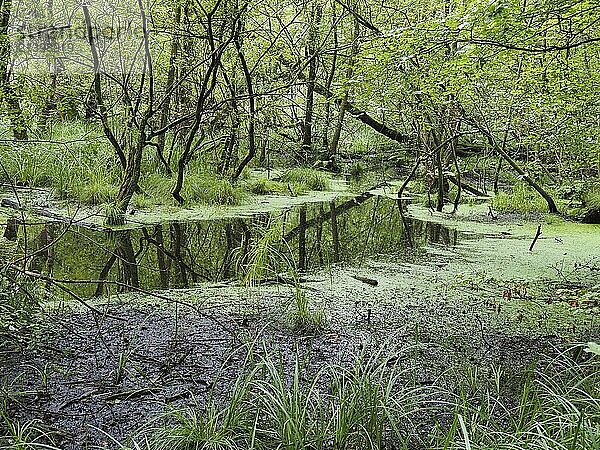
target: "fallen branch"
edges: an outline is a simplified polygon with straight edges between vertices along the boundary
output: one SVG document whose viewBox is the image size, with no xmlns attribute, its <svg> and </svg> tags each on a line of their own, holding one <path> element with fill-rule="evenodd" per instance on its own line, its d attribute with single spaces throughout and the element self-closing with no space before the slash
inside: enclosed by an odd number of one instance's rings
<svg viewBox="0 0 600 450">
<path fill-rule="evenodd" d="M 541 235 L 542 233 L 541 229 L 542 225 L 540 223 L 537 228 L 537 230 L 533 240 L 529 248 L 529 251 L 532 251 L 534 247 L 535 244 Z"/>
<path fill-rule="evenodd" d="M 469 192 L 474 195 L 482 197 L 487 197 L 488 195 L 481 191 L 467 184 L 465 184 L 465 182 L 461 180 L 460 185 L 465 191 Z M 448 180 L 457 186 L 459 185 L 458 179 L 451 175 L 447 176 Z"/>
<path fill-rule="evenodd" d="M 112 229 L 101 225 L 74 219 L 74 218 L 62 215 L 48 210 L 49 209 L 32 206 L 24 206 L 15 201 L 5 198 L 0 201 L 0 206 L 14 209 L 20 211 L 29 211 L 38 216 L 46 217 L 56 221 L 78 226 L 79 227 L 102 232 L 111 232 Z"/>
<path fill-rule="evenodd" d="M 382 122 L 380 122 L 371 116 L 365 111 L 360 109 L 350 102 L 346 101 L 345 110 L 352 116 L 374 130 L 390 139 L 400 143 L 407 143 L 413 140 L 411 136 L 389 127 Z M 334 98 L 334 94 L 324 86 L 320 85 L 319 83 L 315 83 L 315 92 L 316 92 L 329 100 L 333 98 L 336 105 L 340 106 L 343 100 L 342 98 Z M 300 76 L 301 80 L 304 77 Z"/>
<path fill-rule="evenodd" d="M 15 270 L 28 277 L 43 280 L 55 286 L 59 289 L 66 293 L 86 308 L 98 315 L 110 318 L 117 320 L 127 320 L 125 319 L 107 314 L 101 311 L 84 300 L 80 297 L 74 292 L 61 284 L 65 281 L 61 280 L 57 280 L 50 277 L 37 272 L 30 271 L 19 267 L 11 263 L 10 267 Z"/>
<path fill-rule="evenodd" d="M 380 183 L 370 189 L 339 205 L 332 209 L 334 215 L 338 215 L 348 210 L 360 205 L 375 195 L 371 191 L 387 184 L 385 183 Z M 306 229 L 319 225 L 331 219 L 331 211 L 329 212 L 325 212 L 306 221 L 304 225 Z M 300 234 L 300 227 L 296 226 L 283 236 L 283 240 L 289 241 Z"/>
<path fill-rule="evenodd" d="M 352 275 L 353 278 L 357 280 L 372 286 L 378 286 L 378 281 L 374 279 L 369 278 L 357 275 Z"/>
<path fill-rule="evenodd" d="M 162 392 L 162 388 L 143 388 L 139 389 L 131 390 L 112 392 L 114 393 L 104 393 L 95 395 L 95 397 L 100 398 L 105 401 L 119 400 L 120 399 L 126 400 L 130 400 L 138 398 L 146 395 L 155 394 Z"/>
</svg>

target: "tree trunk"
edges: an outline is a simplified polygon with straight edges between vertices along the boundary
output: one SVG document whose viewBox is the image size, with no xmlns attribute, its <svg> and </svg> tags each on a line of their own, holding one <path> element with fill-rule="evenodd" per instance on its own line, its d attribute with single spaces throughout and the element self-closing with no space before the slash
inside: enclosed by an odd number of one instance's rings
<svg viewBox="0 0 600 450">
<path fill-rule="evenodd" d="M 17 95 L 11 84 L 9 66 L 11 56 L 8 29 L 12 6 L 12 0 L 0 0 L 0 100 L 6 102 L 8 117 L 10 121 L 10 127 L 12 131 L 14 139 L 20 141 L 28 141 L 28 136 L 26 124 L 22 109 Z"/>
<path fill-rule="evenodd" d="M 492 134 L 487 130 L 477 125 L 476 126 L 487 138 L 489 143 L 496 151 L 521 177 L 525 181 L 544 198 L 548 205 L 549 213 L 555 214 L 558 213 L 558 209 L 552 197 L 534 180 L 514 161 L 502 147 L 497 144 Z"/>
<path fill-rule="evenodd" d="M 310 21 L 309 44 L 306 50 L 306 55 L 309 60 L 309 72 L 308 79 L 306 83 L 307 87 L 305 116 L 302 131 L 303 136 L 301 148 L 301 156 L 303 163 L 307 163 L 312 153 L 313 116 L 314 112 L 314 98 L 317 69 L 317 47 L 318 29 L 320 24 L 322 13 L 322 7 L 319 5 L 313 6 Z"/>
<path fill-rule="evenodd" d="M 256 155 L 255 132 L 255 119 L 256 111 L 255 98 L 251 73 L 250 73 L 245 56 L 242 50 L 242 44 L 240 35 L 242 28 L 241 20 L 239 21 L 234 40 L 244 75 L 248 92 L 249 104 L 248 140 L 248 154 L 240 164 L 237 169 L 232 178 L 234 181 L 238 179 L 244 169 L 252 160 Z"/>
<path fill-rule="evenodd" d="M 169 67 L 167 76 L 167 80 L 165 88 L 166 96 L 162 105 L 160 117 L 160 128 L 162 129 L 166 127 L 168 123 L 171 101 L 171 97 L 175 94 L 174 87 L 178 64 L 177 60 L 179 52 L 179 27 L 181 20 L 181 6 L 177 5 L 174 14 L 174 24 L 177 28 L 173 36 L 171 43 L 171 48 L 169 60 Z M 169 163 L 164 156 L 166 133 L 162 133 L 158 136 L 157 143 L 157 156 L 162 164 L 165 172 L 168 176 L 172 175 L 172 170 Z"/>
</svg>

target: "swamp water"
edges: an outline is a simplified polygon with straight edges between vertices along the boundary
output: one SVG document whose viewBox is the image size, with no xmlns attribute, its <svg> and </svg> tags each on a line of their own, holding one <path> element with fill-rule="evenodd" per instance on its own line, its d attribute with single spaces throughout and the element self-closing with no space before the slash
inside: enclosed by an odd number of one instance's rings
<svg viewBox="0 0 600 450">
<path fill-rule="evenodd" d="M 67 282 L 68 288 L 83 298 L 124 293 L 199 287 L 229 287 L 243 297 L 245 287 L 277 283 L 299 287 L 329 280 L 324 296 L 331 295 L 330 308 L 347 307 L 335 304 L 336 290 L 348 291 L 354 283 L 394 288 L 400 292 L 418 292 L 425 302 L 447 295 L 439 290 L 453 291 L 452 299 L 462 302 L 461 288 L 480 289 L 477 293 L 486 308 L 515 310 L 510 323 L 520 322 L 534 310 L 536 321 L 561 323 L 567 317 L 567 328 L 572 322 L 592 325 L 598 312 L 600 252 L 600 227 L 539 218 L 527 221 L 520 217 L 491 218 L 486 205 L 462 206 L 456 215 L 434 213 L 417 205 L 409 205 L 401 215 L 397 202 L 382 188 L 353 196 L 346 192 L 326 192 L 297 197 L 259 197 L 253 205 L 215 210 L 208 208 L 179 211 L 172 215 L 179 220 L 166 221 L 154 212 L 142 212 L 130 217 L 132 227 L 110 231 L 96 231 L 59 222 L 39 222 L 19 228 L 18 247 L 32 257 L 27 269 Z M 378 308 L 378 293 L 372 290 L 352 293 L 356 301 L 365 301 L 365 295 Z M 46 298 L 62 301 L 67 295 L 55 287 L 47 286 Z M 538 224 L 542 234 L 531 248 Z M 333 281 L 345 280 L 337 287 Z"/>
<path fill-rule="evenodd" d="M 150 290 L 189 287 L 202 282 L 217 282 L 238 279 L 259 283 L 285 278 L 291 280 L 300 272 L 318 271 L 337 263 L 359 266 L 372 257 L 386 256 L 400 261 L 413 262 L 422 256 L 427 245 L 455 246 L 462 235 L 458 231 L 438 223 L 401 216 L 395 202 L 385 198 L 371 197 L 300 205 L 286 210 L 243 217 L 170 222 L 108 232 L 93 231 L 60 223 L 27 226 L 28 253 L 35 254 L 29 269 L 56 278 L 83 282 L 72 287 L 81 297 L 137 289 Z"/>
</svg>

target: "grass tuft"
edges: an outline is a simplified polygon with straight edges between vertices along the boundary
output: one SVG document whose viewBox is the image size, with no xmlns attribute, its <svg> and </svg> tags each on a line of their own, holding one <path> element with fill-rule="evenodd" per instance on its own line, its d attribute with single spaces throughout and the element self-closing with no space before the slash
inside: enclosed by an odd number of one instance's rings
<svg viewBox="0 0 600 450">
<path fill-rule="evenodd" d="M 282 177 L 282 181 L 291 184 L 294 188 L 294 192 L 299 193 L 310 191 L 323 191 L 329 189 L 329 181 L 327 175 L 320 171 L 309 168 L 294 168 L 289 171 Z"/>
<path fill-rule="evenodd" d="M 325 315 L 322 309 L 310 310 L 309 305 L 308 298 L 300 286 L 297 284 L 295 294 L 295 307 L 292 312 L 290 312 L 288 319 L 293 331 L 300 334 L 314 334 L 324 330 L 326 322 Z"/>
<path fill-rule="evenodd" d="M 261 195 L 266 195 L 284 192 L 286 192 L 287 188 L 286 184 L 280 182 L 269 180 L 263 177 L 251 180 L 246 183 L 245 188 L 250 192 L 254 194 Z"/>
<path fill-rule="evenodd" d="M 507 213 L 518 213 L 522 214 L 543 213 L 548 211 L 548 204 L 538 193 L 523 184 L 521 184 L 509 193 L 499 192 L 492 200 L 492 208 L 500 212 Z"/>
</svg>

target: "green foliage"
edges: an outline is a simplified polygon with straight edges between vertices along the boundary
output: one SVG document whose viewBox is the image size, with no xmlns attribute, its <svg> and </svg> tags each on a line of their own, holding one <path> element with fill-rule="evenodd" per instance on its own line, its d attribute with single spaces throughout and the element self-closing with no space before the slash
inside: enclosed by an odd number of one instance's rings
<svg viewBox="0 0 600 450">
<path fill-rule="evenodd" d="M 284 253 L 280 252 L 277 245 L 281 240 L 281 228 L 279 222 L 274 222 L 268 224 L 264 230 L 262 230 L 260 237 L 256 239 L 248 255 L 241 261 L 239 265 L 244 267 L 243 283 L 248 286 L 252 286 L 257 282 L 267 277 L 276 275 L 276 269 L 282 261 L 288 271 L 295 273 L 295 268 L 292 259 L 288 258 Z"/>
<path fill-rule="evenodd" d="M 119 186 L 118 186 L 98 177 L 83 184 L 74 185 L 71 189 L 71 192 L 78 201 L 84 204 L 94 205 L 98 205 L 112 201 L 116 196 L 119 190 Z"/>
<path fill-rule="evenodd" d="M 399 383 L 402 372 L 393 363 L 393 359 L 386 357 L 377 351 L 370 357 L 361 354 L 352 368 L 335 365 L 326 365 L 319 369 L 311 368 L 310 361 L 302 359 L 297 353 L 291 364 L 284 364 L 276 352 L 263 347 L 259 353 L 250 348 L 245 364 L 227 401 L 218 405 L 212 399 L 204 409 L 176 410 L 168 416 L 175 418 L 175 424 L 153 431 L 143 431 L 152 449 L 185 449 L 196 448 L 239 449 L 258 448 L 267 449 L 346 448 L 375 450 L 402 443 L 406 439 L 401 430 L 402 425 L 410 429 L 408 415 L 417 411 L 418 403 L 424 399 L 422 390 Z"/>
<path fill-rule="evenodd" d="M 600 181 L 593 182 L 584 183 L 582 187 L 579 195 L 581 200 L 582 206 L 589 208 L 593 208 L 597 209 L 600 208 Z"/>
<path fill-rule="evenodd" d="M 598 343 L 594 342 L 588 342 L 587 347 L 583 350 L 594 355 L 599 356 L 600 356 L 600 346 Z"/>
<path fill-rule="evenodd" d="M 598 385 L 600 378 L 598 361 L 574 362 L 570 355 L 564 353 L 552 360 L 545 360 L 543 365 L 537 370 L 522 374 L 520 386 L 511 385 L 511 377 L 501 368 L 497 368 L 491 379 L 480 372 L 473 372 L 467 383 L 460 386 L 455 413 L 455 424 L 437 436 L 437 445 L 446 448 L 465 448 L 463 443 L 468 440 L 473 448 L 516 450 L 521 448 L 587 450 L 600 448 L 600 399 Z M 462 433 L 457 433 L 456 421 L 460 417 L 464 418 Z M 515 405 L 512 399 L 519 399 Z"/>
<path fill-rule="evenodd" d="M 115 163 L 112 149 L 103 139 L 90 134 L 89 125 L 76 122 L 55 125 L 52 138 L 65 144 L 51 142 L 33 143 L 23 143 L 13 146 L 0 146 L 0 157 L 6 172 L 0 172 L 0 180 L 30 186 L 52 188 L 60 198 L 73 198 L 83 203 L 97 205 L 112 199 L 118 190 L 119 182 L 119 170 Z"/>
<path fill-rule="evenodd" d="M 236 205 L 241 203 L 244 197 L 244 192 L 242 188 L 234 185 L 227 179 L 205 174 L 188 174 L 182 194 L 185 199 L 191 203 L 195 203 L 211 205 Z"/>
<path fill-rule="evenodd" d="M 514 190 L 509 193 L 499 192 L 492 200 L 492 208 L 500 212 L 507 213 L 520 213 L 524 214 L 539 213 L 543 213 L 548 211 L 548 207 L 547 203 L 536 191 L 521 183 Z"/>
<path fill-rule="evenodd" d="M 10 268 L 0 268 L 0 352 L 23 348 L 27 346 L 36 328 L 36 320 L 37 316 L 40 311 L 40 307 L 35 292 L 37 286 L 33 283 L 16 283 L 10 273 Z"/>
<path fill-rule="evenodd" d="M 236 445 L 236 428 L 242 424 L 229 421 L 228 408 L 222 409 L 216 403 L 212 403 L 202 411 L 190 408 L 183 410 L 175 410 L 168 415 L 175 420 L 176 424 L 157 433 L 154 439 L 155 444 L 151 449 L 160 450 L 183 450 L 199 448 L 221 450 L 242 448 Z"/>
<path fill-rule="evenodd" d="M 263 177 L 254 179 L 250 179 L 246 184 L 245 188 L 250 192 L 254 194 L 261 195 L 265 195 L 278 193 L 282 193 L 287 191 L 287 187 L 284 183 L 273 181 Z"/>
<path fill-rule="evenodd" d="M 103 205 L 102 209 L 105 219 L 105 223 L 108 225 L 123 225 L 123 220 L 122 213 L 118 207 L 113 203 L 107 203 Z"/>
<path fill-rule="evenodd" d="M 311 310 L 309 307 L 309 302 L 305 293 L 298 283 L 295 290 L 295 307 L 292 312 L 290 312 L 288 319 L 291 325 L 292 331 L 302 334 L 314 334 L 324 330 L 326 321 L 325 315 L 322 309 Z"/>
<path fill-rule="evenodd" d="M 230 180 L 211 174 L 194 171 L 186 174 L 182 195 L 186 202 L 186 206 L 200 205 L 237 205 L 243 202 L 245 195 L 245 191 L 242 187 L 232 184 Z M 176 204 L 171 194 L 175 182 L 173 178 L 153 173 L 143 177 L 141 182 L 143 194 L 134 194 L 133 205 L 138 208 L 144 208 L 156 205 Z"/>
<path fill-rule="evenodd" d="M 44 431 L 39 420 L 32 420 L 22 424 L 3 415 L 3 423 L 0 421 L 0 448 L 7 450 L 34 450 L 38 449 L 55 450 L 60 450 L 48 443 L 51 442 L 50 434 Z"/>
<path fill-rule="evenodd" d="M 296 194 L 297 194 L 307 191 L 320 191 L 327 190 L 329 186 L 329 181 L 326 174 L 317 170 L 309 168 L 294 168 L 289 171 L 282 177 L 282 181 L 291 184 Z"/>
<path fill-rule="evenodd" d="M 352 177 L 357 178 L 361 177 L 364 173 L 365 172 L 365 168 L 363 164 L 361 162 L 357 161 L 352 164 L 349 169 L 349 172 Z"/>
<path fill-rule="evenodd" d="M 394 362 L 411 356 L 410 348 L 395 355 L 376 350 L 369 356 L 362 352 L 351 367 L 327 364 L 317 369 L 297 355 L 291 363 L 285 363 L 277 353 L 264 349 L 246 358 L 246 363 L 227 402 L 216 407 L 212 400 L 205 409 L 190 409 L 173 412 L 176 423 L 155 432 L 149 441 L 151 449 L 225 448 L 348 449 L 421 448 L 516 450 L 522 448 L 538 449 L 591 450 L 600 446 L 599 361 L 575 362 L 566 352 L 553 359 L 544 359 L 539 369 L 510 374 L 514 367 L 493 366 L 484 372 L 469 364 L 455 370 L 455 384 L 450 393 L 440 386 L 424 389 L 417 386 L 412 372 L 400 370 Z M 433 417 L 434 427 L 426 434 L 420 433 L 413 422 Z"/>
</svg>

